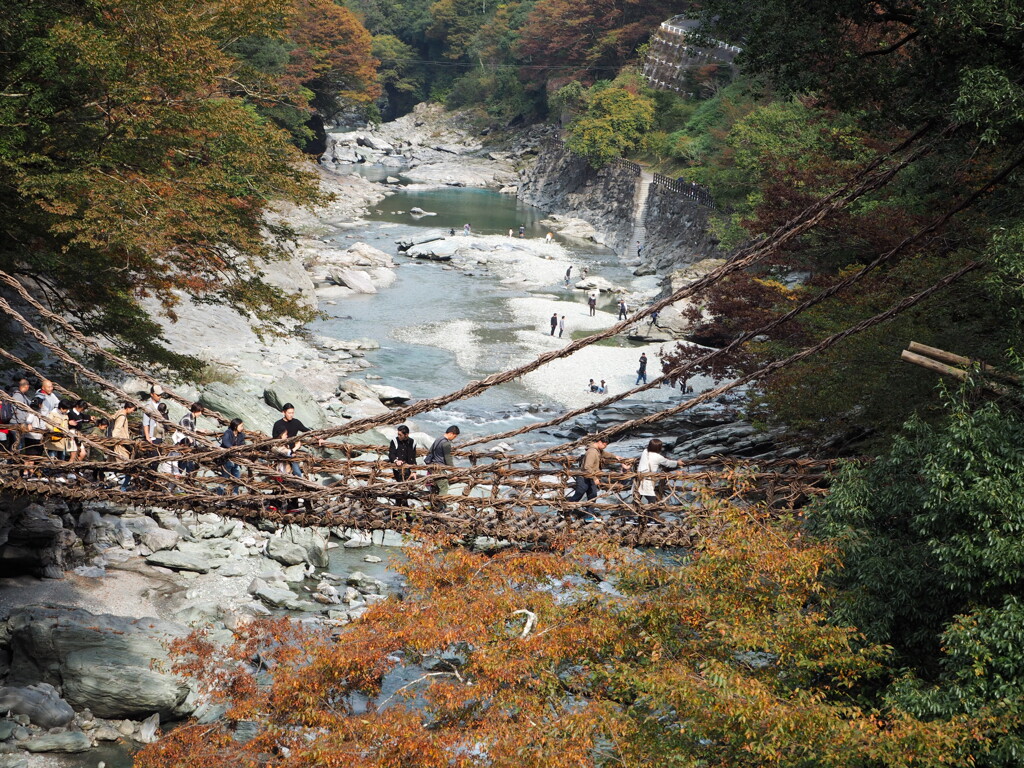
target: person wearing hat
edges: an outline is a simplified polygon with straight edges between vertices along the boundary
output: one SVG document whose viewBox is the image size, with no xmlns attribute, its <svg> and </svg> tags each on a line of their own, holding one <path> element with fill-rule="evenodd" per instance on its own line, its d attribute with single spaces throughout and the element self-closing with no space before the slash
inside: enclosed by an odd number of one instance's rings
<svg viewBox="0 0 1024 768">
<path fill-rule="evenodd" d="M 154 384 L 150 389 L 150 399 L 143 405 L 143 416 L 142 421 L 143 435 L 146 442 L 153 443 L 157 438 L 154 427 L 158 423 L 159 413 L 158 407 L 161 401 L 163 390 L 160 384 Z"/>
<path fill-rule="evenodd" d="M 575 492 L 569 500 L 573 502 L 580 502 L 585 496 L 588 501 L 593 501 L 597 498 L 600 486 L 600 475 L 606 462 L 628 465 L 632 461 L 616 456 L 606 450 L 610 442 L 607 438 L 599 437 L 590 444 L 580 461 L 580 470 L 575 479 Z M 603 523 L 602 519 L 595 514 L 594 506 L 586 506 L 585 522 Z"/>
<path fill-rule="evenodd" d="M 447 428 L 444 435 L 434 441 L 425 458 L 424 463 L 429 466 L 454 466 L 452 451 L 452 444 L 461 432 L 458 426 L 452 425 Z M 449 483 L 442 470 L 432 469 L 429 474 L 433 477 L 432 484 L 439 495 L 447 495 L 449 491 Z"/>
</svg>

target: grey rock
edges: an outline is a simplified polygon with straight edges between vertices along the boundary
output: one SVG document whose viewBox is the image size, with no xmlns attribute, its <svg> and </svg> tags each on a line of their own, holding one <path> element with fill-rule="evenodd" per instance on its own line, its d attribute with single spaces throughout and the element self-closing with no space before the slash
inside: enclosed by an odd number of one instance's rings
<svg viewBox="0 0 1024 768">
<path fill-rule="evenodd" d="M 271 607 L 282 608 L 290 610 L 311 610 L 314 606 L 309 602 L 300 600 L 291 590 L 278 588 L 269 585 L 265 585 L 256 589 L 253 595 Z"/>
<path fill-rule="evenodd" d="M 42 734 L 22 742 L 21 746 L 28 751 L 33 753 L 46 752 L 73 753 L 83 752 L 91 748 L 92 742 L 89 736 L 80 731 Z"/>
<path fill-rule="evenodd" d="M 347 287 L 361 294 L 377 294 L 377 289 L 368 273 L 362 270 L 347 268 L 335 268 L 330 271 L 330 278 L 333 283 Z"/>
<path fill-rule="evenodd" d="M 305 552 L 305 561 L 318 568 L 325 568 L 329 564 L 327 539 L 314 529 L 295 525 L 287 525 L 282 531 L 281 539 L 302 547 Z"/>
<path fill-rule="evenodd" d="M 6 741 L 12 737 L 14 731 L 18 724 L 14 720 L 8 719 L 0 720 L 0 741 Z"/>
<path fill-rule="evenodd" d="M 299 583 L 303 581 L 307 578 L 307 567 L 303 564 L 297 564 L 284 569 L 282 577 L 285 582 L 290 583 Z"/>
<path fill-rule="evenodd" d="M 141 543 L 155 553 L 165 550 L 173 549 L 178 543 L 180 539 L 179 534 L 175 531 L 162 528 L 158 528 L 155 530 L 142 533 L 140 536 Z"/>
<path fill-rule="evenodd" d="M 208 573 L 212 567 L 209 561 L 200 555 L 173 550 L 157 551 L 145 559 L 148 564 L 169 568 L 173 570 L 188 571 L 204 574 Z"/>
<path fill-rule="evenodd" d="M 7 755 L 0 755 L 0 768 L 29 768 L 29 763 L 28 758 L 22 755 L 12 754 Z"/>
<path fill-rule="evenodd" d="M 27 715 L 31 723 L 46 729 L 68 725 L 74 718 L 75 712 L 70 705 L 62 699 L 55 688 L 47 683 L 40 683 L 25 687 L 0 687 L 0 711 L 7 711 L 17 714 Z"/>
<path fill-rule="evenodd" d="M 159 728 L 160 720 L 159 713 L 155 713 L 144 720 L 140 725 L 137 739 L 140 743 L 145 744 L 154 743 L 158 738 L 157 733 Z"/>
<path fill-rule="evenodd" d="M 308 555 L 304 547 L 292 542 L 279 537 L 275 537 L 269 540 L 267 548 L 267 555 L 273 559 L 286 565 L 296 565 L 305 562 Z"/>
<path fill-rule="evenodd" d="M 258 428 L 270 424 L 280 416 L 273 410 L 250 395 L 238 384 L 229 385 L 222 382 L 213 382 L 205 387 L 199 397 L 199 402 L 206 407 L 218 412 L 227 419 L 241 418 L 245 424 Z"/>
<path fill-rule="evenodd" d="M 44 682 L 61 686 L 64 699 L 75 709 L 87 708 L 97 716 L 105 718 L 145 717 L 156 711 L 168 717 L 181 716 L 192 711 L 186 700 L 190 689 L 184 681 L 159 671 L 158 663 L 166 660 L 168 643 L 186 634 L 186 627 L 154 618 L 133 619 L 108 615 L 96 615 L 80 609 L 63 609 L 46 606 L 35 606 L 14 610 L 8 621 L 13 666 L 8 684 L 18 686 Z"/>
</svg>

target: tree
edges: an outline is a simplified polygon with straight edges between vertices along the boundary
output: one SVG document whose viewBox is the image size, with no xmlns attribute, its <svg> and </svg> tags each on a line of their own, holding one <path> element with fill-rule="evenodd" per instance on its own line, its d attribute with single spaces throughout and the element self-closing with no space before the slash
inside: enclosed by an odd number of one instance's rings
<svg viewBox="0 0 1024 768">
<path fill-rule="evenodd" d="M 720 505 L 714 510 L 722 528 L 699 552 L 679 563 L 614 549 L 579 547 L 563 552 L 525 552 L 511 549 L 491 556 L 443 546 L 412 547 L 401 570 L 409 585 L 402 599 L 383 600 L 333 638 L 286 622 L 252 625 L 232 648 L 222 652 L 202 637 L 180 647 L 183 668 L 228 705 L 221 721 L 179 726 L 137 757 L 138 768 L 212 768 L 231 765 L 326 766 L 432 765 L 553 768 L 618 764 L 635 768 L 674 765 L 741 766 L 934 766 L 984 742 L 971 718 L 960 716 L 929 723 L 888 704 L 865 708 L 850 691 L 885 678 L 885 648 L 862 644 L 855 630 L 830 624 L 823 613 L 821 571 L 834 561 L 829 545 L 809 542 L 794 523 L 772 523 L 757 512 Z"/>
<path fill-rule="evenodd" d="M 652 127 L 654 116 L 653 100 L 623 87 L 594 88 L 587 98 L 587 107 L 585 113 L 571 123 L 568 129 L 566 145 L 572 152 L 587 158 L 592 166 L 599 168 L 638 147 L 645 134 Z"/>
<path fill-rule="evenodd" d="M 597 0 L 585 3 L 575 3 L 568 0 L 537 0 L 522 32 L 519 51 L 522 62 L 531 66 L 524 75 L 541 85 L 552 77 L 565 79 L 578 77 L 591 83 L 617 69 L 633 56 L 638 46 L 666 19 L 687 9 L 689 4 L 678 0 Z"/>
<path fill-rule="evenodd" d="M 985 749 L 972 757 L 983 766 L 1018 766 L 1024 745 L 1021 716 L 1024 688 L 1020 592 L 1024 579 L 1024 558 L 1019 535 L 1024 522 L 1024 499 L 1020 492 L 1024 462 L 1024 423 L 1019 392 L 997 401 L 986 400 L 981 391 L 967 387 L 945 395 L 946 413 L 935 425 L 909 420 L 889 450 L 863 466 L 847 466 L 827 500 L 809 518 L 818 534 L 841 546 L 843 567 L 831 576 L 842 591 L 835 602 L 838 621 L 856 623 L 872 642 L 891 644 L 908 673 L 887 695 L 923 717 L 970 716 L 989 720 L 993 737 Z"/>
<path fill-rule="evenodd" d="M 319 200 L 318 183 L 284 133 L 257 115 L 251 105 L 235 95 L 244 90 L 253 101 L 270 102 L 286 92 L 286 87 L 245 80 L 249 69 L 228 51 L 234 41 L 249 38 L 272 39 L 288 26 L 295 10 L 290 0 L 271 0 L 257 5 L 239 0 L 107 0 L 90 4 L 67 2 L 7 4 L 3 10 L 0 118 L 0 268 L 35 282 L 51 302 L 88 333 L 106 334 L 131 355 L 159 355 L 159 333 L 135 303 L 140 296 L 156 296 L 171 316 L 181 291 L 204 301 L 229 303 L 267 324 L 283 315 L 307 319 L 310 312 L 260 279 L 260 260 L 278 255 L 277 241 L 263 238 L 263 212 L 272 200 L 290 200 L 301 204 Z"/>
</svg>

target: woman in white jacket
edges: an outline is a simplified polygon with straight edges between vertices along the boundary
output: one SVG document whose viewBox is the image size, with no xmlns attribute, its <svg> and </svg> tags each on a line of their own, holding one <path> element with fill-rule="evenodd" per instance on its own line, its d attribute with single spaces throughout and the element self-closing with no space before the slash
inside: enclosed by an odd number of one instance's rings
<svg viewBox="0 0 1024 768">
<path fill-rule="evenodd" d="M 642 452 L 637 465 L 637 472 L 641 474 L 636 493 L 648 504 L 654 504 L 657 500 L 654 479 L 648 476 L 644 476 L 645 473 L 658 473 L 666 471 L 667 469 L 681 466 L 681 461 L 665 458 L 662 454 L 665 444 L 659 439 L 655 438 L 650 441 L 646 449 Z"/>
</svg>

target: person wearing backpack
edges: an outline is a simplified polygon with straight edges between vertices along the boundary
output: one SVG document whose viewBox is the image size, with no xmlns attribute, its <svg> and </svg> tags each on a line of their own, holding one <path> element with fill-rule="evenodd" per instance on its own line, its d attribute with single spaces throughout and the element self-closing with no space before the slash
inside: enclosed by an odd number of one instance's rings
<svg viewBox="0 0 1024 768">
<path fill-rule="evenodd" d="M 573 502 L 581 501 L 585 496 L 590 502 L 597 498 L 600 486 L 600 474 L 605 462 L 627 465 L 632 461 L 617 456 L 607 451 L 609 440 L 602 437 L 595 440 L 588 448 L 580 460 L 580 470 L 575 479 L 575 492 L 569 500 Z M 587 506 L 584 518 L 585 522 L 603 523 L 602 519 L 596 515 L 593 506 Z"/>
<path fill-rule="evenodd" d="M 650 440 L 647 447 L 641 454 L 638 460 L 636 469 L 638 473 L 660 473 L 669 468 L 681 466 L 682 461 L 669 459 L 663 456 L 664 444 L 660 439 L 655 438 Z M 653 478 L 641 476 L 635 492 L 646 504 L 656 504 L 658 497 Z"/>
<path fill-rule="evenodd" d="M 427 467 L 454 466 L 451 446 L 460 433 L 459 426 L 453 425 L 448 427 L 444 435 L 434 441 L 425 458 L 424 463 Z M 449 482 L 441 469 L 430 469 L 429 474 L 435 493 L 442 496 L 448 494 L 450 487 Z"/>
<path fill-rule="evenodd" d="M 10 391 L 10 395 L 13 402 L 5 400 L 0 408 L 0 449 L 13 453 L 19 450 L 23 433 L 20 427 L 28 424 L 31 400 L 28 396 L 30 385 L 28 379 L 22 378 L 18 382 L 16 387 Z M 6 428 L 1 425 L 12 425 L 11 428 Z"/>
</svg>

